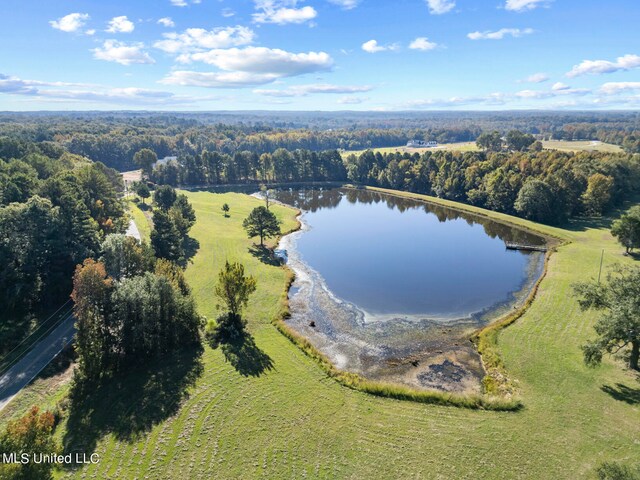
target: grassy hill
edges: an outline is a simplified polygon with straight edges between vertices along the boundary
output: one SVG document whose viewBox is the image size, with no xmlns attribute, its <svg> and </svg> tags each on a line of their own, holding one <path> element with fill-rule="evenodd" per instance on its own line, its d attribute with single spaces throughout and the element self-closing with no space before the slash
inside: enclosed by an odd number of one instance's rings
<svg viewBox="0 0 640 480">
<path fill-rule="evenodd" d="M 258 280 L 258 291 L 252 298 L 246 316 L 257 347 L 245 355 L 268 359 L 270 366 L 260 373 L 206 346 L 187 397 L 172 395 L 168 385 L 157 386 L 174 366 L 172 359 L 162 359 L 143 387 L 131 389 L 121 386 L 140 381 L 141 373 L 133 365 L 131 375 L 97 395 L 91 411 L 94 431 L 86 433 L 85 447 L 100 454 L 101 462 L 75 471 L 57 472 L 60 477 L 97 478 L 425 478 L 507 478 L 562 479 L 589 478 L 597 465 L 604 460 L 636 461 L 640 456 L 640 383 L 620 365 L 607 360 L 601 368 L 591 370 L 583 365 L 579 345 L 592 336 L 593 315 L 581 313 L 571 296 L 570 283 L 596 276 L 601 252 L 605 248 L 605 266 L 620 261 L 630 262 L 607 231 L 608 220 L 573 222 L 567 230 L 543 228 L 572 241 L 552 256 L 547 277 L 542 282 L 537 299 L 524 317 L 501 334 L 500 345 L 508 371 L 518 382 L 525 406 L 520 412 L 503 413 L 434 406 L 375 397 L 338 385 L 269 323 L 282 306 L 282 293 L 288 273 L 282 268 L 264 263 L 250 252 L 251 243 L 240 226 L 243 218 L 261 202 L 254 198 L 235 193 L 219 194 L 200 192 L 188 194 L 199 218 L 191 233 L 201 245 L 186 273 L 202 313 L 211 318 L 217 315 L 212 291 L 218 270 L 226 259 L 240 260 Z M 272 207 L 288 229 L 295 225 L 294 210 L 279 206 Z M 231 206 L 231 218 L 224 218 L 219 207 L 226 202 Z M 523 220 L 490 212 L 486 214 L 525 224 Z M 58 434 L 65 437 L 65 421 Z"/>
</svg>

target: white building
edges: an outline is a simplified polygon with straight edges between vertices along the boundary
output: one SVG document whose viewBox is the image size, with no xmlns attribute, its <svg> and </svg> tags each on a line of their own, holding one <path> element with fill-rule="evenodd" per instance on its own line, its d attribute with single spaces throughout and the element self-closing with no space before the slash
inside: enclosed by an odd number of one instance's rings
<svg viewBox="0 0 640 480">
<path fill-rule="evenodd" d="M 406 146 L 412 148 L 428 148 L 437 147 L 437 141 L 432 140 L 428 141 L 418 140 L 414 139 L 409 141 L 408 142 Z"/>
</svg>

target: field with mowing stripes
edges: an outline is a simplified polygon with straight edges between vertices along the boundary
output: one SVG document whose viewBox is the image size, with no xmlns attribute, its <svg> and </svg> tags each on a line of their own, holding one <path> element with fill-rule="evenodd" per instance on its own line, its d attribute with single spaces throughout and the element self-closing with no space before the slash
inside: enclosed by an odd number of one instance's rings
<svg viewBox="0 0 640 480">
<path fill-rule="evenodd" d="M 160 389 L 155 400 L 142 389 L 124 396 L 121 384 L 104 391 L 94 406 L 93 418 L 100 427 L 85 444 L 99 454 L 102 462 L 76 471 L 58 471 L 58 477 L 99 478 L 225 479 L 240 478 L 414 478 L 565 479 L 590 478 L 595 467 L 604 460 L 635 461 L 640 457 L 640 383 L 620 365 L 608 360 L 598 370 L 584 367 L 578 346 L 592 335 L 593 315 L 581 313 L 571 296 L 570 283 L 596 276 L 601 252 L 605 248 L 605 267 L 615 262 L 630 262 L 607 231 L 608 220 L 573 222 L 568 230 L 540 227 L 547 232 L 572 241 L 552 256 L 547 277 L 542 282 L 537 299 L 521 320 L 501 333 L 500 344 L 509 373 L 518 380 L 525 408 L 512 414 L 434 406 L 374 397 L 339 385 L 275 329 L 269 321 L 279 313 L 287 271 L 261 262 L 249 252 L 252 242 L 246 238 L 240 222 L 260 201 L 241 194 L 187 193 L 199 218 L 191 233 L 201 245 L 186 273 L 203 315 L 216 317 L 216 302 L 212 294 L 217 272 L 226 259 L 241 260 L 259 282 L 246 314 L 258 350 L 269 357 L 273 367 L 256 377 L 226 359 L 222 352 L 206 347 L 200 360 L 201 373 L 179 405 L 170 403 L 178 398 Z M 272 207 L 288 229 L 295 227 L 294 211 L 281 206 Z M 160 382 L 173 360 L 164 358 L 153 381 Z M 515 223 L 533 225 L 520 219 L 464 207 Z M 231 218 L 224 218 L 219 207 L 226 202 L 231 206 Z M 139 380 L 136 370 L 122 384 Z M 65 422 L 61 424 L 58 435 L 64 439 Z"/>
</svg>

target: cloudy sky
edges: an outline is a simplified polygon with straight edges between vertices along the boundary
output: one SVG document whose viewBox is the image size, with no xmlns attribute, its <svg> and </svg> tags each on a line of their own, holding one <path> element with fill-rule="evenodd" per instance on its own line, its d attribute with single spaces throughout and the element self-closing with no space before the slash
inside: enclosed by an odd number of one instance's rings
<svg viewBox="0 0 640 480">
<path fill-rule="evenodd" d="M 4 0 L 0 24 L 0 110 L 42 110 L 131 109 L 160 110 L 430 110 L 583 109 L 638 109 L 640 105 L 640 2 L 634 0 L 258 0 Z"/>
</svg>

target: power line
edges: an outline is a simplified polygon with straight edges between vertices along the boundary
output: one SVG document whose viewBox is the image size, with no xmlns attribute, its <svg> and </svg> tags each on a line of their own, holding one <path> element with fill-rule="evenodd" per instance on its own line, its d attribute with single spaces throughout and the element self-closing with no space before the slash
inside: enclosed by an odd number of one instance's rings
<svg viewBox="0 0 640 480">
<path fill-rule="evenodd" d="M 34 345 L 45 336 L 47 335 L 56 328 L 67 320 L 73 317 L 73 314 L 69 314 L 61 321 L 52 325 L 43 333 L 35 340 Z M 24 352 L 24 354 L 18 356 L 8 364 L 0 370 L 0 376 L 2 376 L 19 361 L 26 356 L 30 352 Z"/>
<path fill-rule="evenodd" d="M 41 328 L 47 323 L 55 317 L 72 299 L 69 299 L 61 306 L 50 316 L 35 329 L 31 334 L 26 337 L 19 343 L 9 352 L 0 358 L 0 362 L 4 361 L 17 349 L 34 335 L 36 335 Z M 65 311 L 64 315 L 68 314 Z"/>
</svg>

